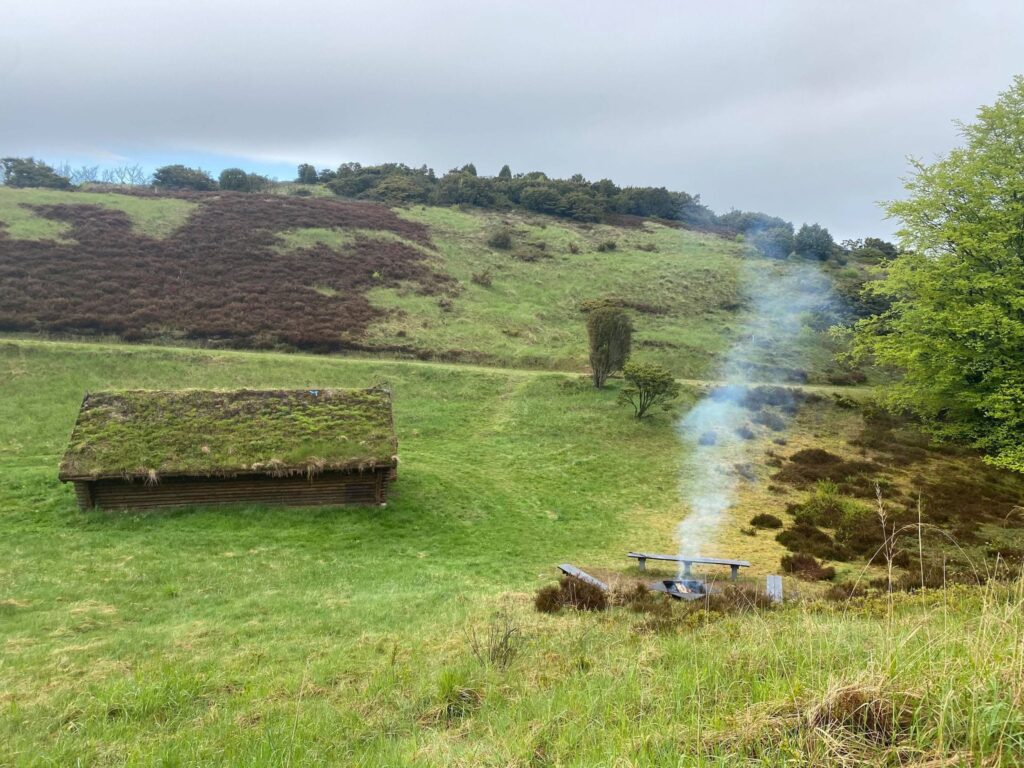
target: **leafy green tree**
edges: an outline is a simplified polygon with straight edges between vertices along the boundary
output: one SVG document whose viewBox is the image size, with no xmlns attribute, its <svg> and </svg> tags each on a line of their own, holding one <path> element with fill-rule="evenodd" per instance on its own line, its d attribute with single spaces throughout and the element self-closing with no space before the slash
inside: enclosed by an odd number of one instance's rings
<svg viewBox="0 0 1024 768">
<path fill-rule="evenodd" d="M 898 252 L 896 246 L 892 243 L 879 238 L 871 237 L 866 237 L 863 242 L 863 248 L 878 251 L 886 258 L 894 258 Z"/>
<path fill-rule="evenodd" d="M 439 182 L 436 191 L 436 201 L 443 205 L 470 205 L 487 208 L 495 205 L 495 196 L 491 180 L 479 177 L 474 173 L 470 173 L 464 170 L 448 172 Z"/>
<path fill-rule="evenodd" d="M 794 238 L 792 226 L 781 226 L 779 227 L 772 227 L 754 232 L 751 236 L 751 244 L 764 255 L 770 258 L 781 259 L 787 258 L 794 248 Z"/>
<path fill-rule="evenodd" d="M 267 188 L 271 185 L 271 179 L 266 176 L 254 173 L 247 173 L 248 191 L 251 192 L 256 192 L 261 191 Z"/>
<path fill-rule="evenodd" d="M 512 180 L 512 173 L 510 168 L 508 164 L 504 164 L 500 170 L 497 177 L 498 179 L 507 180 Z"/>
<path fill-rule="evenodd" d="M 241 191 L 245 192 L 250 191 L 249 175 L 244 170 L 237 168 L 229 168 L 222 171 L 219 176 L 219 187 L 224 190 Z"/>
<path fill-rule="evenodd" d="M 173 164 L 156 169 L 153 175 L 153 183 L 155 187 L 170 189 L 191 189 L 201 191 L 212 190 L 216 188 L 216 183 L 208 173 L 201 169 L 193 169 L 180 164 Z"/>
<path fill-rule="evenodd" d="M 666 410 L 670 409 L 674 400 L 679 396 L 681 389 L 680 385 L 668 370 L 657 364 L 629 361 L 623 368 L 623 375 L 627 383 L 621 391 L 618 398 L 620 403 L 633 405 L 636 419 L 643 419 L 653 407 L 660 406 Z"/>
<path fill-rule="evenodd" d="M 902 253 L 888 263 L 886 277 L 869 285 L 870 290 L 892 301 L 889 310 L 857 323 L 856 350 L 903 375 L 880 393 L 888 407 L 917 414 L 938 438 L 968 443 L 986 452 L 988 461 L 1002 467 L 1024 472 L 1024 197 L 1024 77 L 1019 76 L 994 105 L 981 108 L 974 123 L 959 126 L 966 143 L 932 164 L 913 162 L 913 175 L 905 184 L 909 197 L 887 204 L 887 213 L 903 222 L 898 234 Z"/>
<path fill-rule="evenodd" d="M 817 224 L 803 224 L 794 239 L 793 249 L 796 254 L 802 257 L 825 261 L 832 255 L 835 244 L 832 236 L 827 229 Z"/>
<path fill-rule="evenodd" d="M 7 157 L 0 159 L 3 183 L 11 187 L 41 187 L 59 189 L 67 189 L 72 186 L 68 177 L 59 175 L 50 165 L 32 158 L 21 158 Z"/>
<path fill-rule="evenodd" d="M 554 184 L 545 181 L 532 183 L 523 189 L 519 198 L 521 205 L 528 210 L 553 215 L 563 215 L 563 200 L 557 188 Z"/>
<path fill-rule="evenodd" d="M 619 307 L 601 306 L 588 313 L 587 325 L 589 344 L 589 356 L 594 386 L 601 389 L 609 376 L 622 369 L 629 357 L 631 348 L 632 325 L 628 314 Z"/>
<path fill-rule="evenodd" d="M 297 172 L 296 182 L 303 184 L 316 184 L 319 180 L 319 175 L 316 168 L 312 164 L 305 163 L 298 165 Z"/>
<path fill-rule="evenodd" d="M 366 196 L 376 200 L 380 200 L 393 205 L 403 205 L 429 202 L 431 197 L 431 190 L 429 186 L 422 183 L 422 179 L 418 179 L 413 176 L 407 175 L 392 174 L 382 178 Z"/>
</svg>

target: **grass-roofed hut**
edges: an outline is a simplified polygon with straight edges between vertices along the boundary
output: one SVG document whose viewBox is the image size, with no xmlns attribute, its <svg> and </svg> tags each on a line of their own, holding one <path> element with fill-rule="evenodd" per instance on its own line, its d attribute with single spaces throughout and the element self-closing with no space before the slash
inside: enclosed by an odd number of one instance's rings
<svg viewBox="0 0 1024 768">
<path fill-rule="evenodd" d="M 226 503 L 268 503 L 286 505 L 383 504 L 397 468 L 397 446 L 390 393 L 384 389 L 326 390 L 209 390 L 100 392 L 86 395 L 59 471 L 59 480 L 73 483 L 80 508 L 143 508 Z"/>
</svg>

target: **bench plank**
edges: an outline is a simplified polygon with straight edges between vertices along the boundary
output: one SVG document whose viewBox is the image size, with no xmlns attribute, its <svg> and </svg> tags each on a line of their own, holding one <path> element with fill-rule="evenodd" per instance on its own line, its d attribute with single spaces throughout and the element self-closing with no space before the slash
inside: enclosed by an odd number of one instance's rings
<svg viewBox="0 0 1024 768">
<path fill-rule="evenodd" d="M 726 565 L 731 568 L 731 580 L 737 580 L 739 568 L 751 566 L 748 561 L 701 557 L 687 557 L 647 553 L 630 552 L 627 556 L 638 560 L 638 568 L 641 572 L 646 570 L 646 559 L 683 563 L 683 575 L 687 576 L 691 575 L 691 566 L 695 564 L 718 565 Z"/>
<path fill-rule="evenodd" d="M 558 566 L 561 571 L 567 575 L 572 576 L 595 586 L 604 591 L 608 591 L 608 585 L 571 564 L 566 563 Z"/>
</svg>

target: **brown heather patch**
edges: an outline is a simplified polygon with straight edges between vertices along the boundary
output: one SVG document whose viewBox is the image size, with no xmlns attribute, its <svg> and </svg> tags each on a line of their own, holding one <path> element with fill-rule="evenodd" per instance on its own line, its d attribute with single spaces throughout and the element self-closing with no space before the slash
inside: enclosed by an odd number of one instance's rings
<svg viewBox="0 0 1024 768">
<path fill-rule="evenodd" d="M 798 488 L 808 488 L 823 480 L 836 483 L 843 492 L 862 497 L 873 497 L 875 492 L 875 484 L 881 480 L 884 467 L 876 462 L 859 460 L 848 460 L 822 449 L 813 448 L 800 450 L 794 453 L 779 471 L 770 478 L 778 483 L 785 483 Z"/>
<path fill-rule="evenodd" d="M 420 293 L 437 293 L 452 286 L 452 280 L 427 264 L 423 246 L 431 247 L 426 226 L 403 220 L 381 204 L 222 193 L 178 195 L 201 203 L 186 224 L 162 240 L 136 233 L 126 213 L 92 205 L 32 205 L 38 216 L 68 223 L 67 242 L 11 239 L 0 226 L 0 330 L 84 334 L 112 334 L 131 341 L 182 338 L 241 348 L 289 347 L 319 352 L 339 351 L 361 338 L 368 324 L 381 313 L 364 296 L 370 288 L 412 284 Z M 336 250 L 321 243 L 305 249 L 281 250 L 279 233 L 305 228 L 378 230 L 409 242 L 356 235 L 352 244 Z"/>
</svg>

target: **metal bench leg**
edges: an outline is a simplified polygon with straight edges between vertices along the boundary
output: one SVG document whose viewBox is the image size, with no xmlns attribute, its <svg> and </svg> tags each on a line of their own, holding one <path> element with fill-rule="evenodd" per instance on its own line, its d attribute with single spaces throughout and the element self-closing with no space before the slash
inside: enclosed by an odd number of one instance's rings
<svg viewBox="0 0 1024 768">
<path fill-rule="evenodd" d="M 738 576 L 739 566 L 734 565 L 730 566 L 731 570 L 731 580 L 735 581 Z"/>
<path fill-rule="evenodd" d="M 691 576 L 691 562 L 684 562 L 683 565 L 684 566 L 683 575 L 687 577 Z"/>
<path fill-rule="evenodd" d="M 638 570 L 642 572 L 646 570 L 646 558 L 637 558 L 638 566 Z"/>
</svg>

